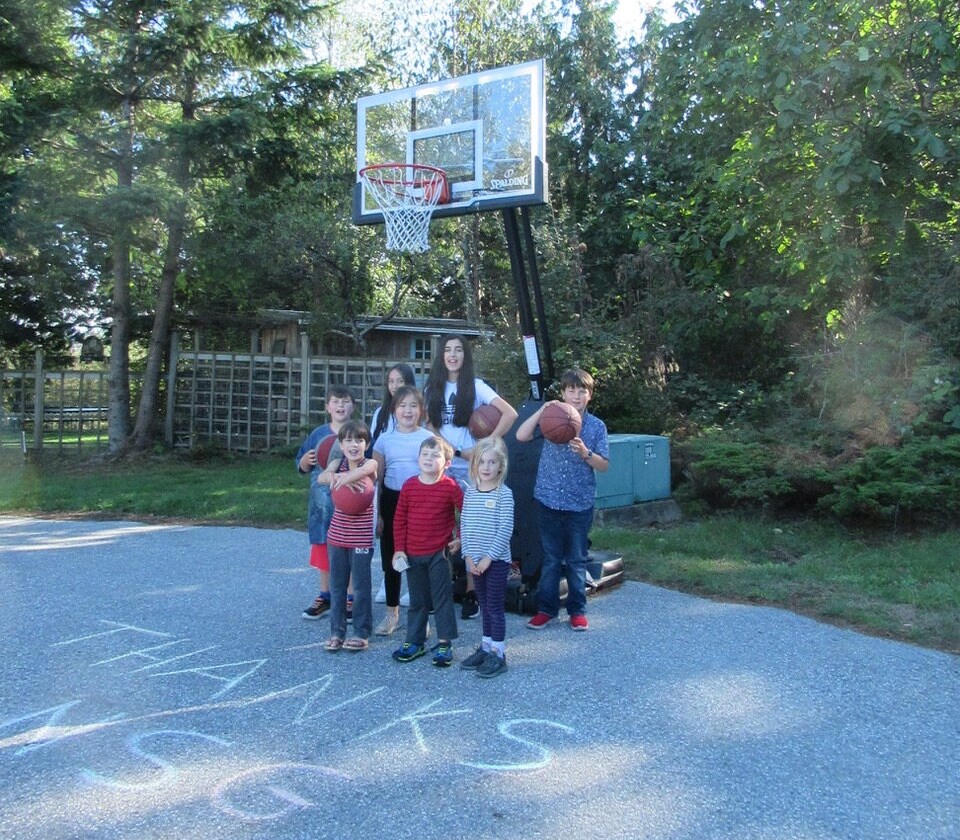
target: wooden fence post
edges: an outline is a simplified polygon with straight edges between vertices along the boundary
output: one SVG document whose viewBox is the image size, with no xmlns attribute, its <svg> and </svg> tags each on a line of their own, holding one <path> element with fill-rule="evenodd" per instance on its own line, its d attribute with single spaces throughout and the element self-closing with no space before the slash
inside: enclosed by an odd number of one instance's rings
<svg viewBox="0 0 960 840">
<path fill-rule="evenodd" d="M 173 447 L 174 441 L 174 421 L 176 388 L 177 370 L 179 355 L 179 331 L 173 330 L 170 336 L 168 363 L 165 424 L 165 441 L 168 447 Z"/>
<path fill-rule="evenodd" d="M 310 428 L 310 420 L 311 376 L 309 349 L 309 335 L 304 332 L 300 334 L 301 352 L 301 378 L 300 401 L 300 427 L 305 428 Z"/>
<path fill-rule="evenodd" d="M 35 382 L 34 405 L 34 447 L 38 450 L 42 449 L 43 441 L 44 397 L 44 385 L 43 354 L 42 350 L 37 350 L 35 357 Z"/>
</svg>

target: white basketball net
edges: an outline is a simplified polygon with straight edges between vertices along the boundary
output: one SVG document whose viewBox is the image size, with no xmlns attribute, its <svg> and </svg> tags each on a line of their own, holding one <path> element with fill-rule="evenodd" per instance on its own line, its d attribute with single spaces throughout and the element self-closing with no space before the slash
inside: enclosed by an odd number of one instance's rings
<svg viewBox="0 0 960 840">
<path fill-rule="evenodd" d="M 384 164 L 367 167 L 360 171 L 360 177 L 382 212 L 386 229 L 386 249 L 391 250 L 419 253 L 429 250 L 428 232 L 432 213 L 441 199 L 447 200 L 447 181 L 444 171 L 432 167 L 403 164 Z"/>
</svg>

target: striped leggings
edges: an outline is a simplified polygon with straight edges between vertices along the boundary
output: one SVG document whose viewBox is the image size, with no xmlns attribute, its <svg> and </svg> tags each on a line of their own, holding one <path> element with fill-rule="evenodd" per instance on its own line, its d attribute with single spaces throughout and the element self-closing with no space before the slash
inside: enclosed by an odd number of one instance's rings
<svg viewBox="0 0 960 840">
<path fill-rule="evenodd" d="M 473 577 L 476 594 L 481 611 L 483 636 L 491 638 L 494 642 L 504 642 L 506 626 L 505 613 L 505 592 L 507 579 L 511 566 L 509 562 L 494 560 L 484 574 Z"/>
</svg>

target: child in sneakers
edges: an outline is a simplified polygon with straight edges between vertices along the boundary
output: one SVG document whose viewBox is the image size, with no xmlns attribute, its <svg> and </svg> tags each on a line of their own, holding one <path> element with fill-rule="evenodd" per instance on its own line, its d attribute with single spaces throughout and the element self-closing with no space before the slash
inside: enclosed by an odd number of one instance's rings
<svg viewBox="0 0 960 840">
<path fill-rule="evenodd" d="M 456 536 L 457 515 L 463 504 L 463 492 L 458 483 L 444 473 L 452 459 L 452 448 L 443 438 L 433 435 L 421 442 L 418 451 L 419 474 L 405 481 L 400 493 L 394 520 L 394 568 L 401 572 L 406 568 L 411 602 L 407 618 L 406 642 L 392 654 L 398 662 L 408 662 L 424 655 L 427 623 L 431 604 L 434 610 L 438 639 L 432 663 L 440 667 L 451 666 L 453 658 L 452 641 L 458 635 L 453 602 L 450 569 L 447 552 L 459 548 L 459 540 Z"/>
<path fill-rule="evenodd" d="M 307 526 L 310 545 L 310 565 L 320 572 L 320 592 L 312 605 L 301 613 L 305 619 L 318 619 L 330 608 L 329 576 L 329 560 L 327 552 L 327 531 L 333 511 L 329 485 L 317 483 L 317 479 L 330 462 L 340 458 L 339 445 L 334 445 L 336 436 L 345 422 L 349 420 L 355 408 L 351 392 L 345 386 L 332 386 L 326 396 L 326 408 L 330 421 L 315 428 L 299 448 L 295 461 L 299 474 L 310 474 L 310 490 L 308 499 Z M 318 453 L 323 462 L 318 462 Z"/>
<path fill-rule="evenodd" d="M 372 626 L 371 561 L 373 543 L 374 496 L 377 471 L 376 462 L 364 455 L 370 439 L 369 429 L 361 421 L 347 421 L 337 433 L 342 455 L 338 463 L 332 464 L 320 474 L 318 482 L 329 486 L 332 492 L 345 487 L 352 495 L 347 499 L 360 502 L 355 509 L 354 505 L 344 506 L 341 500 L 334 500 L 335 507 L 327 533 L 327 540 L 330 568 L 330 585 L 331 603 L 330 612 L 331 634 L 325 646 L 329 652 L 344 649 L 356 651 L 367 649 Z M 348 586 L 352 580 L 354 593 L 353 635 L 346 639 Z"/>
<path fill-rule="evenodd" d="M 489 437 L 478 441 L 473 451 L 470 466 L 471 486 L 465 492 L 460 521 L 461 550 L 468 572 L 473 578 L 482 617 L 482 642 L 475 652 L 461 663 L 462 669 L 475 670 L 478 677 L 492 677 L 506 671 L 505 644 L 506 623 L 504 603 L 507 578 L 511 567 L 511 541 L 514 519 L 514 500 L 511 490 L 504 484 L 508 463 L 507 449 L 502 438 Z"/>
<path fill-rule="evenodd" d="M 394 569 L 392 562 L 395 549 L 393 531 L 395 514 L 402 487 L 407 480 L 419 474 L 419 448 L 423 441 L 435 436 L 421 426 L 424 413 L 423 397 L 414 386 L 400 386 L 393 397 L 391 426 L 376 439 L 373 448 L 373 457 L 378 467 L 379 485 L 379 519 L 377 529 L 379 534 L 386 601 L 386 614 L 375 630 L 376 635 L 390 636 L 398 627 L 402 574 Z"/>
<path fill-rule="evenodd" d="M 605 424 L 586 410 L 594 392 L 594 378 L 587 372 L 578 368 L 566 371 L 561 378 L 563 402 L 573 406 L 580 414 L 582 422 L 580 434 L 565 444 L 556 444 L 544 438 L 534 490 L 543 555 L 543 560 L 537 592 L 537 612 L 526 625 L 531 629 L 541 629 L 560 614 L 559 587 L 561 573 L 565 576 L 568 586 L 566 606 L 572 630 L 583 631 L 589 627 L 586 615 L 586 566 L 588 551 L 588 535 L 593 522 L 596 487 L 595 472 L 606 472 L 609 466 L 609 446 Z M 516 440 L 521 443 L 532 440 L 544 408 L 551 403 L 546 403 L 516 428 Z"/>
</svg>

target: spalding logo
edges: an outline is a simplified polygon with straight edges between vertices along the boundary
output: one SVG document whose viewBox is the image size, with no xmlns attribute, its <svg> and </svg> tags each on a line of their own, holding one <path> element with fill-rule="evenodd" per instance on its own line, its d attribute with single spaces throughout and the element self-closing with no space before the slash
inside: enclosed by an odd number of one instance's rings
<svg viewBox="0 0 960 840">
<path fill-rule="evenodd" d="M 504 172 L 504 178 L 491 179 L 491 188 L 501 190 L 511 188 L 520 188 L 529 186 L 529 175 L 523 175 L 517 176 L 514 169 L 509 169 Z"/>
</svg>

